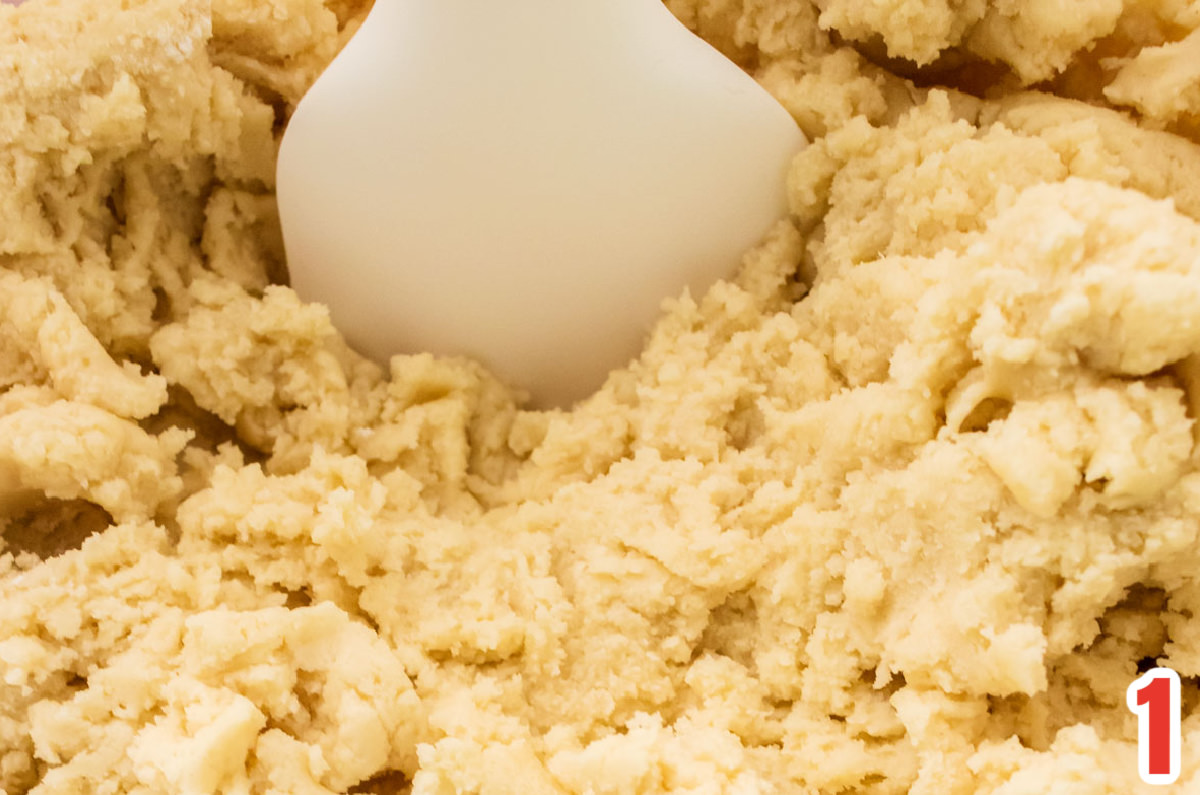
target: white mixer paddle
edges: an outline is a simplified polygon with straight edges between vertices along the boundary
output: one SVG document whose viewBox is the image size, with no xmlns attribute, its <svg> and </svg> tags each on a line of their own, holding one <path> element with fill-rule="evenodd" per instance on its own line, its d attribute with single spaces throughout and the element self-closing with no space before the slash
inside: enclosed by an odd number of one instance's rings
<svg viewBox="0 0 1200 795">
<path fill-rule="evenodd" d="M 284 137 L 278 163 L 278 197 L 292 285 L 304 299 L 323 302 L 352 346 L 383 363 L 394 353 L 423 351 L 476 357 L 511 384 L 529 390 L 538 405 L 563 405 L 585 396 L 637 352 L 664 299 L 690 287 L 695 295 L 735 269 L 741 255 L 785 214 L 786 165 L 805 142 L 793 119 L 756 81 L 687 29 L 657 0 L 378 0 L 359 31 L 299 104 Z"/>
</svg>

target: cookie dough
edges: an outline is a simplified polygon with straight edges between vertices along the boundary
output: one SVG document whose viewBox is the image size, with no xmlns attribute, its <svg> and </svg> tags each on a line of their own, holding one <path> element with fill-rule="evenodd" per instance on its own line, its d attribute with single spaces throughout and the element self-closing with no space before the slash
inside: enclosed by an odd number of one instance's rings
<svg viewBox="0 0 1200 795">
<path fill-rule="evenodd" d="M 1138 793 L 1135 717 L 1125 708 L 1125 687 L 1150 664 L 1172 666 L 1183 678 L 1183 772 L 1175 791 L 1200 789 L 1200 321 L 1200 6 L 1180 0 L 1093 0 L 1068 12 L 1052 1 L 667 0 L 673 13 L 754 75 L 787 107 L 813 142 L 791 166 L 789 217 L 707 294 L 672 296 L 640 356 L 572 411 L 535 412 L 477 363 L 415 355 L 394 357 L 386 373 L 348 348 L 322 309 L 289 290 L 273 195 L 274 153 L 291 108 L 367 13 L 359 0 L 30 0 L 0 8 L 0 790 L 9 793 L 903 793 Z"/>
</svg>

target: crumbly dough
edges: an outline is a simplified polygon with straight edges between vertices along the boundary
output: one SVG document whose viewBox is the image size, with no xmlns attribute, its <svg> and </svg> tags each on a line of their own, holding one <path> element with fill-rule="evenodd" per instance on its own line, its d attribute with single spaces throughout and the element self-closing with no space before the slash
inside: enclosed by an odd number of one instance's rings
<svg viewBox="0 0 1200 795">
<path fill-rule="evenodd" d="M 1152 659 L 1183 676 L 1183 774 L 1174 792 L 1200 791 L 1200 4 L 1183 0 L 1098 0 L 1066 7 L 1051 0 L 667 0 L 671 10 L 771 89 L 813 140 L 790 170 L 790 213 L 727 282 L 670 300 L 640 357 L 572 411 L 532 412 L 472 361 L 399 355 L 386 373 L 347 348 L 322 307 L 302 303 L 288 287 L 272 190 L 274 153 L 289 110 L 366 14 L 361 0 L 32 0 L 0 10 L 0 789 L 7 793 L 756 793 L 1149 793 L 1136 777 L 1136 718 L 1125 709 L 1125 688 Z"/>
</svg>

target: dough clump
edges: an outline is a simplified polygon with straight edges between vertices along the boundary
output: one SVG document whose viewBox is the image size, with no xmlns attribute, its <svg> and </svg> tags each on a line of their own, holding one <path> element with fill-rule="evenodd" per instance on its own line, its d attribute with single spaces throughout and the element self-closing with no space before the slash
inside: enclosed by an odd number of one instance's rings
<svg viewBox="0 0 1200 795">
<path fill-rule="evenodd" d="M 671 297 L 641 356 L 572 411 L 535 412 L 475 362 L 399 355 L 386 373 L 348 348 L 320 305 L 303 304 L 288 287 L 273 193 L 274 154 L 291 108 L 368 12 L 361 0 L 34 0 L 0 7 L 0 784 L 5 793 L 819 793 L 1127 793 L 1152 791 L 1137 779 L 1137 720 L 1125 707 L 1125 687 L 1151 663 L 1173 667 L 1183 678 L 1183 772 L 1175 792 L 1200 789 L 1200 100 L 1200 6 L 1180 0 L 1098 0 L 1066 10 L 1050 0 L 667 0 L 677 17 L 747 69 L 787 107 L 813 142 L 790 168 L 790 216 L 706 295 Z"/>
</svg>

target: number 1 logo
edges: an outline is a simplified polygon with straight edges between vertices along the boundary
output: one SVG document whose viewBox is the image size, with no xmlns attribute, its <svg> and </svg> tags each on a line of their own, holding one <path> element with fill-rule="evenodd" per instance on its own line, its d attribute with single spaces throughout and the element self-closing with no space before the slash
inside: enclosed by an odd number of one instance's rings
<svg viewBox="0 0 1200 795">
<path fill-rule="evenodd" d="M 1140 778 L 1149 785 L 1166 785 L 1174 783 L 1180 774 L 1181 740 L 1181 691 L 1180 678 L 1175 671 L 1165 668 L 1154 668 L 1135 680 L 1127 689 L 1126 698 L 1128 708 L 1138 716 L 1138 765 Z"/>
</svg>

